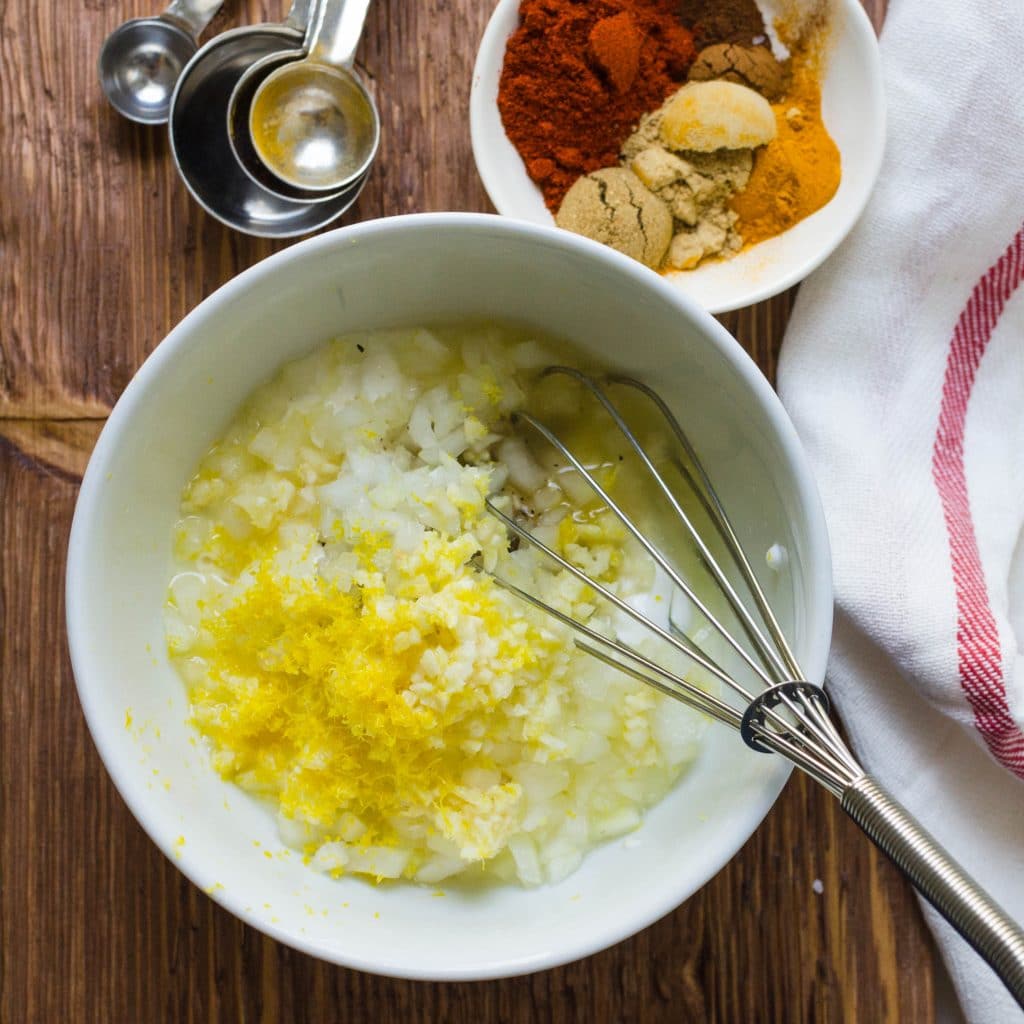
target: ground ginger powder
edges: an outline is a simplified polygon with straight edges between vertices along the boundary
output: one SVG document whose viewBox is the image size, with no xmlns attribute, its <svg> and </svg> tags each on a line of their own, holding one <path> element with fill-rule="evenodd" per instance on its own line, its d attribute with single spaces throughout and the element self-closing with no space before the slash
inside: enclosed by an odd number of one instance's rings
<svg viewBox="0 0 1024 1024">
<path fill-rule="evenodd" d="M 840 152 L 822 122 L 820 89 L 816 61 L 807 61 L 793 66 L 791 85 L 785 97 L 773 105 L 777 128 L 776 139 L 756 152 L 753 169 L 748 184 L 730 200 L 729 207 L 739 216 L 738 227 L 745 244 L 749 246 L 782 233 L 827 204 L 838 190 L 841 176 Z"/>
</svg>

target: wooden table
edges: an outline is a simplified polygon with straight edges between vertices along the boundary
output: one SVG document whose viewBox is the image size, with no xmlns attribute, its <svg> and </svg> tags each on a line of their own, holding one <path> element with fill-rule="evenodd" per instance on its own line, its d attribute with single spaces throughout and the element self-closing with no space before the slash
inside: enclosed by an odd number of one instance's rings
<svg viewBox="0 0 1024 1024">
<path fill-rule="evenodd" d="M 2 773 L 0 1018 L 5 1022 L 378 1021 L 509 1022 L 560 1021 L 926 1021 L 934 1018 L 935 955 L 910 890 L 823 793 L 796 777 L 746 848 L 699 894 L 646 932 L 584 962 L 521 979 L 479 984 L 422 984 L 387 980 L 319 963 L 245 927 L 194 888 L 150 843 L 116 794 L 90 741 L 75 694 L 64 638 L 62 583 L 67 534 L 81 472 L 106 415 L 146 354 L 182 316 L 223 282 L 280 246 L 235 235 L 204 215 L 173 175 L 165 132 L 132 126 L 115 116 L 101 98 L 93 65 L 103 36 L 123 18 L 152 13 L 157 0 L 97 0 L 83 5 L 41 0 L 31 5 L 0 2 L 0 109 L 2 288 L 0 308 L 0 769 Z M 473 55 L 491 6 L 488 0 L 378 0 L 371 12 L 363 53 L 384 97 L 382 153 L 352 220 L 414 211 L 489 208 L 469 154 L 467 99 Z M 771 377 L 793 293 L 723 319 Z M 271 2 L 228 3 L 231 23 L 275 20 L 282 12 Z M 871 0 L 872 13 L 880 18 L 884 0 Z"/>
</svg>

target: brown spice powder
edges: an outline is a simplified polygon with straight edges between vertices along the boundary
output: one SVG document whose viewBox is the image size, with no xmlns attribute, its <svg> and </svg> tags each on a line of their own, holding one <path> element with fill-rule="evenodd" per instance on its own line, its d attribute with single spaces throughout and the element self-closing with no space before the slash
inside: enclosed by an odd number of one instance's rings
<svg viewBox="0 0 1024 1024">
<path fill-rule="evenodd" d="M 765 26 L 762 15 L 755 0 L 678 0 L 678 12 L 683 23 L 690 27 L 699 49 L 717 43 L 739 43 L 747 45 L 765 36 Z"/>
</svg>

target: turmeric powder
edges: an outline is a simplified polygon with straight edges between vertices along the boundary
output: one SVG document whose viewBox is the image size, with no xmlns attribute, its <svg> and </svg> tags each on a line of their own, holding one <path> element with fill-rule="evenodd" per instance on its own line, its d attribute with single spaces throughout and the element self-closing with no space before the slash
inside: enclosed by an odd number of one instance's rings
<svg viewBox="0 0 1024 1024">
<path fill-rule="evenodd" d="M 747 186 L 731 198 L 730 207 L 739 217 L 737 228 L 747 246 L 781 234 L 828 203 L 839 187 L 841 172 L 840 152 L 822 122 L 820 89 L 815 59 L 807 58 L 793 67 L 791 84 L 784 98 L 773 105 L 777 130 L 776 139 L 756 152 L 753 169 Z"/>
</svg>

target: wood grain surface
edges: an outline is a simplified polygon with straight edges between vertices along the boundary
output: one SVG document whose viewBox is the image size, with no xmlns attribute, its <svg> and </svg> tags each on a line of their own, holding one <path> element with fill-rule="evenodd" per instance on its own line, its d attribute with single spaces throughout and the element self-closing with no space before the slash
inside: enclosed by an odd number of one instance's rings
<svg viewBox="0 0 1024 1024">
<path fill-rule="evenodd" d="M 146 354 L 182 316 L 221 283 L 280 246 L 234 235 L 202 213 L 173 174 L 165 134 L 123 122 L 102 102 L 94 62 L 103 36 L 123 18 L 153 13 L 159 0 L 90 0 L 70 6 L 58 0 L 0 1 L 0 247 L 0 795 L 0 1019 L 5 1022 L 410 1022 L 927 1021 L 934 1018 L 935 956 L 910 890 L 821 791 L 796 778 L 744 850 L 692 900 L 635 938 L 577 964 L 520 979 L 478 984 L 408 984 L 329 966 L 278 944 L 238 922 L 188 883 L 146 838 L 110 784 L 86 730 L 74 691 L 64 638 L 62 584 L 65 549 L 78 481 L 104 418 Z M 367 188 L 348 221 L 411 211 L 490 208 L 473 168 L 468 139 L 467 99 L 473 55 L 490 10 L 490 0 L 378 0 L 371 12 L 361 59 L 374 71 L 384 110 L 384 143 Z M 793 295 L 789 294 L 723 319 L 770 377 Z M 214 28 L 281 17 L 276 4 L 238 0 L 219 16 Z M 878 23 L 884 0 L 868 5 Z"/>
</svg>

